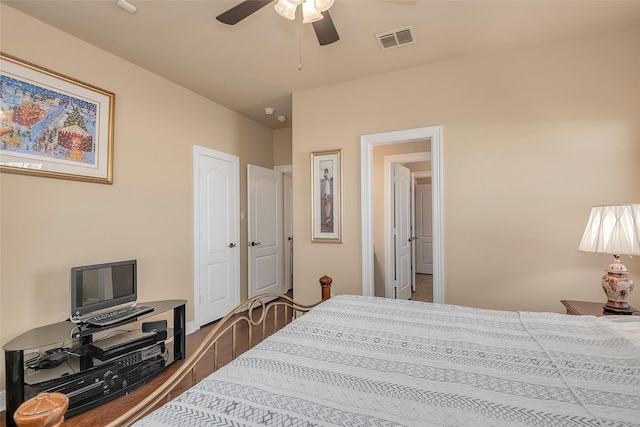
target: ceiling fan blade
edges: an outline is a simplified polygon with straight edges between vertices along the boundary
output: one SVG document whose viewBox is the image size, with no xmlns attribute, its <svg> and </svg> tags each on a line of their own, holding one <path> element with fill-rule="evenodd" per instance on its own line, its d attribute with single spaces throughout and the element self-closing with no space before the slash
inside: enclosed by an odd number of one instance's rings
<svg viewBox="0 0 640 427">
<path fill-rule="evenodd" d="M 323 19 L 312 23 L 314 29 L 318 40 L 321 46 L 327 45 L 335 42 L 339 40 L 339 36 L 333 22 L 331 17 L 328 11 L 324 11 L 326 12 L 322 12 Z"/>
<path fill-rule="evenodd" d="M 274 0 L 246 0 L 217 16 L 216 19 L 221 22 L 230 25 L 234 25 L 265 6 L 272 2 Z"/>
</svg>

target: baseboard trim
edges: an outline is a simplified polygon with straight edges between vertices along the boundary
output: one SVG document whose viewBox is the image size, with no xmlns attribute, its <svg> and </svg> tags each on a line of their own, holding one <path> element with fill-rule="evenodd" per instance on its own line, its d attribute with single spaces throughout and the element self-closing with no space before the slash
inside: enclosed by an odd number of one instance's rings
<svg viewBox="0 0 640 427">
<path fill-rule="evenodd" d="M 198 324 L 194 321 L 190 322 L 187 322 L 186 325 L 186 334 L 188 335 L 198 330 L 200 328 L 196 325 Z"/>
</svg>

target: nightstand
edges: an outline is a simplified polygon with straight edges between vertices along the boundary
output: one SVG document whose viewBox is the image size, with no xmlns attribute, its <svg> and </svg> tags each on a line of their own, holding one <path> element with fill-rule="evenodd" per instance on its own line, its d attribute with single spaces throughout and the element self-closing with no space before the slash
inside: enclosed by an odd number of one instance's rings
<svg viewBox="0 0 640 427">
<path fill-rule="evenodd" d="M 567 314 L 576 315 L 590 315 L 599 316 L 610 315 L 614 313 L 607 313 L 603 311 L 604 302 L 589 302 L 583 301 L 561 300 L 562 304 L 566 307 Z M 634 311 L 633 315 L 638 315 L 638 309 L 631 307 Z"/>
</svg>

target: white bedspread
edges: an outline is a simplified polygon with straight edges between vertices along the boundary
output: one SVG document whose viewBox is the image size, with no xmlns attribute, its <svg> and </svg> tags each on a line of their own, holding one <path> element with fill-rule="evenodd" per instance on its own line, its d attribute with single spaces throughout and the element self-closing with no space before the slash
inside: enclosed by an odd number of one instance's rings
<svg viewBox="0 0 640 427">
<path fill-rule="evenodd" d="M 325 302 L 136 424 L 140 426 L 203 426 L 207 425 L 262 426 L 525 426 L 640 426 L 640 349 L 595 317 L 542 313 L 494 311 L 455 306 L 354 296 L 337 296 Z"/>
</svg>

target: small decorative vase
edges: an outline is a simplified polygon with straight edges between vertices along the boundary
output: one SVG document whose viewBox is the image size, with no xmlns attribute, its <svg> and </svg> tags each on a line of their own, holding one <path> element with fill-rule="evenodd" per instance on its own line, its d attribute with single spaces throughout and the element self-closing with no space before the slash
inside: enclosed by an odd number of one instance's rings
<svg viewBox="0 0 640 427">
<path fill-rule="evenodd" d="M 608 300 L 604 308 L 605 311 L 619 314 L 632 314 L 632 310 L 628 304 L 628 300 L 634 286 L 634 281 L 628 275 L 627 267 L 619 262 L 619 257 L 616 257 L 616 261 L 608 266 L 607 270 L 607 274 L 602 277 L 601 283 L 604 291 L 607 296 Z"/>
<path fill-rule="evenodd" d="M 41 393 L 34 397 L 22 403 L 14 414 L 14 420 L 18 427 L 60 427 L 64 420 L 64 415 L 68 407 L 69 401 L 66 395 L 56 392 L 51 393 Z"/>
</svg>

